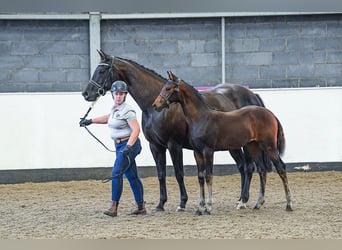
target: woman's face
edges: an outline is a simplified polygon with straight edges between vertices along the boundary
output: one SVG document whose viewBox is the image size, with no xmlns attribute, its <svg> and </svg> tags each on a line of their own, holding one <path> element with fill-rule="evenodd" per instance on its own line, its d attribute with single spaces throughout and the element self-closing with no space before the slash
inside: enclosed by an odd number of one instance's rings
<svg viewBox="0 0 342 250">
<path fill-rule="evenodd" d="M 114 101 L 114 106 L 118 106 L 122 104 L 125 100 L 126 94 L 128 93 L 122 92 L 112 92 L 112 96 Z"/>
</svg>

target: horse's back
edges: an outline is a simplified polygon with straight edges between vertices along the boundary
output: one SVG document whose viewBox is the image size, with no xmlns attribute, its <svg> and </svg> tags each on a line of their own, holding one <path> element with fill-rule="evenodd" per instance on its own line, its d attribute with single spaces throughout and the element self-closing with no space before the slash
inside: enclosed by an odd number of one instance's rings
<svg viewBox="0 0 342 250">
<path fill-rule="evenodd" d="M 262 100 L 259 96 L 243 85 L 226 83 L 216 85 L 213 89 L 207 91 L 203 91 L 203 93 L 208 92 L 218 93 L 224 96 L 230 100 L 233 104 L 236 110 L 237 109 L 246 106 L 250 105 L 254 105 L 264 107 L 263 101 Z"/>
<path fill-rule="evenodd" d="M 218 110 L 223 111 L 231 111 L 236 109 L 236 107 L 232 100 L 226 96 L 220 93 L 211 91 L 207 91 L 203 93 L 201 93 L 205 100 L 209 105 L 211 107 Z"/>
<path fill-rule="evenodd" d="M 245 120 L 246 121 L 247 120 L 260 131 L 267 129 L 265 128 L 277 129 L 278 125 L 278 120 L 276 116 L 268 109 L 263 107 L 251 105 L 250 106 L 246 106 L 231 112 L 231 114 L 233 114 L 236 116 L 241 118 L 241 121 Z"/>
</svg>

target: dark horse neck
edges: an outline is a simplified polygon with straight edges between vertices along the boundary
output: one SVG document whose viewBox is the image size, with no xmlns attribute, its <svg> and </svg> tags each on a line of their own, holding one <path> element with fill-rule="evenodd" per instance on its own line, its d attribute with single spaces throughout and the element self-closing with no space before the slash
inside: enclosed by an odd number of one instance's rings
<svg viewBox="0 0 342 250">
<path fill-rule="evenodd" d="M 207 114 L 210 109 L 210 108 L 207 103 L 199 92 L 199 91 L 190 85 L 182 81 L 180 84 L 179 89 L 179 96 L 181 105 L 187 121 L 187 123 L 189 123 L 193 121 L 197 121 L 201 119 Z"/>
<path fill-rule="evenodd" d="M 166 80 L 152 70 L 148 69 L 141 65 L 133 61 L 121 58 L 116 57 L 114 66 L 115 78 L 123 80 L 128 84 L 128 89 L 130 94 L 137 103 L 143 112 L 152 109 L 152 104 L 154 100 L 161 90 Z"/>
</svg>

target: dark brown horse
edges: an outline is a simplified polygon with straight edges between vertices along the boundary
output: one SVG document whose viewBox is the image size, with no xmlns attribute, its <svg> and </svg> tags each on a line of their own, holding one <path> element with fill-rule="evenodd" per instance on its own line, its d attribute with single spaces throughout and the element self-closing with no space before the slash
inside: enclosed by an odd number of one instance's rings
<svg viewBox="0 0 342 250">
<path fill-rule="evenodd" d="M 238 149 L 242 147 L 247 154 L 246 161 L 250 162 L 262 157 L 260 152 L 265 152 L 271 160 L 283 182 L 287 201 L 286 208 L 287 211 L 292 211 L 291 196 L 286 173 L 286 166 L 279 156 L 284 152 L 285 140 L 283 130 L 281 124 L 271 111 L 265 108 L 256 106 L 247 106 L 240 109 L 229 112 L 218 111 L 210 107 L 199 92 L 191 86 L 183 81 L 177 82 L 169 81 L 163 88 L 153 104 L 156 110 L 160 111 L 167 107 L 173 107 L 168 104 L 177 102 L 181 104 L 189 130 L 189 134 L 190 142 L 193 148 L 196 161 L 198 168 L 198 178 L 200 186 L 200 196 L 199 207 L 197 211 L 198 214 L 209 213 L 210 215 L 212 200 L 213 157 L 214 151 Z M 204 182 L 206 182 L 208 189 L 208 197 L 207 202 L 205 205 Z"/>
<path fill-rule="evenodd" d="M 109 90 L 113 81 L 118 80 L 122 80 L 127 83 L 129 92 L 142 110 L 142 129 L 145 136 L 149 143 L 150 149 L 154 158 L 156 165 L 160 188 L 160 199 L 156 209 L 158 212 L 164 210 L 164 205 L 167 200 L 166 179 L 166 149 L 169 150 L 175 171 L 175 175 L 180 189 L 180 201 L 179 210 L 184 209 L 188 198 L 184 182 L 183 159 L 182 148 L 192 149 L 187 135 L 188 129 L 183 112 L 180 105 L 173 105 L 170 109 L 158 112 L 152 108 L 152 104 L 167 80 L 153 71 L 133 61 L 108 55 L 102 51 L 98 51 L 101 58 L 101 62 L 96 69 L 89 83 L 82 94 L 87 101 L 94 101 Z M 232 110 L 240 107 L 233 104 L 238 100 L 242 105 L 263 105 L 258 97 L 249 90 L 239 85 L 221 84 L 209 91 L 202 92 L 206 99 L 211 105 L 224 110 Z M 245 203 L 248 199 L 249 189 L 249 185 L 244 185 L 244 183 L 250 183 L 253 167 L 253 163 L 246 171 L 244 161 L 244 156 L 241 149 L 229 151 L 236 162 L 241 175 L 241 198 Z M 264 169 L 259 171 L 262 172 L 261 190 L 264 185 L 266 178 Z"/>
</svg>

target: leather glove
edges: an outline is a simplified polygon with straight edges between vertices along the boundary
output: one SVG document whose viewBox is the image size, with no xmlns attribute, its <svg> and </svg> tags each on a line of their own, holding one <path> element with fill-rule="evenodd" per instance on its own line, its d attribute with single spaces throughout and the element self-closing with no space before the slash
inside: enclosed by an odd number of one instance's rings
<svg viewBox="0 0 342 250">
<path fill-rule="evenodd" d="M 130 156 L 132 149 L 133 148 L 129 145 L 126 145 L 126 146 L 122 152 L 124 157 Z"/>
<path fill-rule="evenodd" d="M 81 118 L 80 122 L 79 123 L 80 127 L 84 127 L 89 125 L 92 124 L 92 119 L 87 119 Z"/>
</svg>

